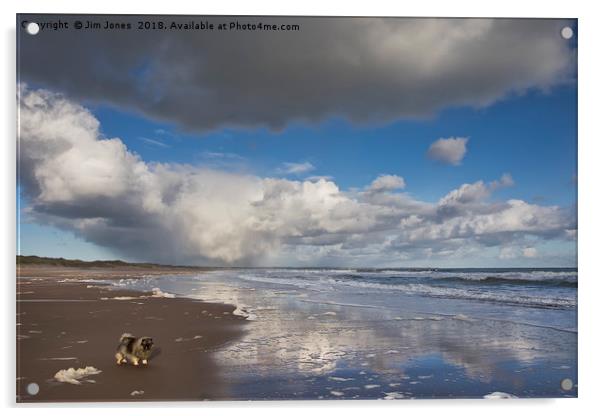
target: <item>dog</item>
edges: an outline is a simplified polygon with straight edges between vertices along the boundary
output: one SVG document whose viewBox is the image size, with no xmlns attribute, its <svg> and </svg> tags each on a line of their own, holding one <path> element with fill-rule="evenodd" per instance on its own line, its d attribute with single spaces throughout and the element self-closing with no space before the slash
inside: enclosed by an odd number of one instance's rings
<svg viewBox="0 0 602 416">
<path fill-rule="evenodd" d="M 148 337 L 135 337 L 128 333 L 124 333 L 120 338 L 115 356 L 118 365 L 129 362 L 136 366 L 140 364 L 147 365 L 152 352 L 154 343 L 152 338 Z"/>
</svg>

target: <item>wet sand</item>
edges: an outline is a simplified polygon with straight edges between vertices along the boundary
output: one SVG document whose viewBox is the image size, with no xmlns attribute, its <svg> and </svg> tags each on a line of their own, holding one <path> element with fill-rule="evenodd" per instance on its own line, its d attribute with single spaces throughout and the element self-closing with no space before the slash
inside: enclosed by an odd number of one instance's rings
<svg viewBox="0 0 602 416">
<path fill-rule="evenodd" d="M 17 402 L 69 401 L 198 400 L 228 397 L 228 386 L 220 376 L 220 370 L 212 359 L 212 352 L 239 338 L 244 332 L 245 318 L 233 315 L 234 306 L 207 303 L 190 299 L 155 297 L 150 293 L 114 290 L 102 285 L 78 281 L 85 278 L 106 279 L 154 273 L 148 270 L 97 270 L 35 266 L 20 269 L 17 281 Z M 146 335 L 154 338 L 156 350 L 148 366 L 116 365 L 114 354 L 119 338 L 125 331 L 138 336 Z M 56 381 L 54 375 L 62 369 L 87 367 L 91 365 L 102 372 L 80 379 L 81 385 Z M 39 387 L 37 394 L 28 394 L 28 386 L 35 382 Z M 162 269 L 156 273 L 172 273 Z"/>
</svg>

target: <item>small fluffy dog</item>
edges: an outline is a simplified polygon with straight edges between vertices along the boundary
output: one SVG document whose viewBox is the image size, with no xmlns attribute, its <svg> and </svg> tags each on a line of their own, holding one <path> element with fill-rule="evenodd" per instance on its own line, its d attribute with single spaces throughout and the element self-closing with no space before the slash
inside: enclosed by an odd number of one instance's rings
<svg viewBox="0 0 602 416">
<path fill-rule="evenodd" d="M 124 333 L 120 339 L 115 356 L 118 365 L 129 362 L 137 367 L 141 363 L 147 366 L 149 357 L 151 356 L 152 348 L 154 343 L 152 338 L 148 337 L 135 337 L 128 333 Z"/>
</svg>

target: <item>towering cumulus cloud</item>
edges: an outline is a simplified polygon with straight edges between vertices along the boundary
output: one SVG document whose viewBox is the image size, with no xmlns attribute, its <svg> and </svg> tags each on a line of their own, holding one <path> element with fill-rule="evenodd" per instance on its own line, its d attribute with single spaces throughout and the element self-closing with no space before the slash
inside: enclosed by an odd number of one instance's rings
<svg viewBox="0 0 602 416">
<path fill-rule="evenodd" d="M 488 183 L 480 181 L 452 190 L 435 203 L 421 202 L 400 191 L 407 185 L 402 177 L 383 174 L 361 190 L 343 192 L 333 181 L 324 179 L 297 181 L 229 173 L 214 168 L 167 163 L 148 163 L 129 150 L 119 138 L 103 138 L 99 132 L 99 122 L 90 111 L 62 95 L 46 90 L 34 90 L 20 85 L 19 179 L 27 201 L 25 219 L 51 225 L 74 233 L 82 238 L 134 259 L 178 263 L 231 264 L 300 264 L 307 258 L 314 264 L 324 261 L 330 264 L 356 262 L 364 264 L 377 263 L 383 259 L 406 259 L 466 254 L 467 250 L 485 246 L 527 245 L 526 240 L 540 239 L 571 238 L 575 225 L 572 214 L 556 206 L 540 206 L 517 200 L 490 202 L 490 195 L 501 187 L 513 185 L 509 174 Z M 524 253 L 532 256 L 533 249 Z"/>
</svg>

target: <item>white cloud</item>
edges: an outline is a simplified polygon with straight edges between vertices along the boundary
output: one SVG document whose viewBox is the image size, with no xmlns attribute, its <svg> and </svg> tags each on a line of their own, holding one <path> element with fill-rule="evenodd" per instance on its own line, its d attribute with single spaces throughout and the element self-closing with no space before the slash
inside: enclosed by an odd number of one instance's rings
<svg viewBox="0 0 602 416">
<path fill-rule="evenodd" d="M 456 239 L 477 238 L 489 239 L 498 244 L 514 234 L 526 234 L 540 235 L 553 234 L 557 236 L 561 229 L 564 234 L 564 227 L 571 223 L 559 207 L 545 207 L 529 204 L 520 200 L 510 200 L 502 204 L 482 204 L 475 206 L 469 206 L 454 215 L 450 215 L 435 223 L 428 222 L 407 231 L 406 237 L 408 241 L 430 241 Z"/>
<path fill-rule="evenodd" d="M 511 181 L 508 175 L 487 184 L 482 181 L 462 185 L 434 203 L 424 202 L 397 191 L 405 185 L 402 177 L 383 174 L 362 191 L 342 191 L 334 181 L 323 178 L 301 181 L 261 177 L 211 168 L 165 163 L 150 163 L 131 152 L 119 138 L 103 138 L 99 131 L 99 122 L 88 110 L 60 95 L 43 90 L 29 90 L 21 85 L 19 134 L 20 140 L 19 179 L 27 201 L 24 218 L 71 231 L 81 238 L 135 259 L 177 263 L 265 265 L 280 261 L 289 265 L 322 262 L 330 264 L 366 263 L 399 260 L 474 257 L 481 247 L 519 245 L 527 235 L 532 239 L 564 239 L 571 236 L 576 227 L 574 213 L 558 207 L 533 205 L 520 200 L 489 202 L 489 195 L 502 185 L 507 186 Z"/>
<path fill-rule="evenodd" d="M 457 189 L 451 191 L 446 195 L 440 199 L 437 205 L 437 213 L 440 218 L 451 217 L 459 215 L 465 215 L 466 212 L 479 212 L 484 210 L 488 211 L 488 206 L 483 203 L 493 192 L 501 188 L 512 186 L 514 183 L 511 175 L 506 173 L 498 180 L 494 180 L 487 184 L 481 180 L 471 184 L 463 184 Z"/>
<path fill-rule="evenodd" d="M 460 186 L 460 188 L 453 190 L 443 197 L 439 202 L 439 206 L 450 205 L 465 204 L 475 202 L 482 200 L 490 195 L 490 190 L 483 181 L 478 181 L 471 184 L 464 184 Z"/>
<path fill-rule="evenodd" d="M 229 152 L 204 151 L 197 155 L 199 164 L 204 167 L 232 172 L 243 171 L 248 170 L 247 162 L 246 158 L 238 154 Z"/>
<path fill-rule="evenodd" d="M 314 182 L 315 181 L 324 180 L 328 181 L 332 181 L 334 180 L 333 176 L 327 175 L 314 175 L 312 176 L 306 177 L 305 180 Z"/>
<path fill-rule="evenodd" d="M 513 247 L 501 247 L 498 257 L 500 259 L 506 260 L 509 259 L 513 259 L 517 257 L 516 253 L 516 249 Z"/>
<path fill-rule="evenodd" d="M 310 162 L 293 163 L 291 162 L 285 162 L 282 167 L 278 170 L 280 173 L 291 174 L 301 174 L 309 172 L 316 169 Z"/>
<path fill-rule="evenodd" d="M 389 191 L 397 189 L 402 189 L 406 186 L 405 182 L 403 178 L 396 175 L 381 175 L 373 181 L 368 188 L 369 191 L 374 192 L 378 192 Z"/>
<path fill-rule="evenodd" d="M 453 165 L 459 165 L 466 154 L 466 143 L 468 142 L 468 138 L 459 137 L 455 138 L 441 138 L 431 144 L 427 152 L 427 156 L 431 159 Z"/>
<path fill-rule="evenodd" d="M 209 159 L 227 159 L 242 160 L 245 159 L 241 156 L 235 153 L 223 152 L 212 152 L 206 151 L 201 153 L 201 157 Z"/>
<path fill-rule="evenodd" d="M 509 246 L 505 247 L 501 247 L 498 258 L 506 260 L 511 259 L 515 259 L 521 256 L 525 258 L 533 258 L 538 257 L 538 251 L 535 247 L 527 246 L 522 248 L 515 246 Z"/>
<path fill-rule="evenodd" d="M 143 141 L 148 144 L 160 147 L 166 148 L 170 148 L 171 146 L 165 143 L 158 140 L 143 137 L 138 138 L 142 141 Z"/>
<path fill-rule="evenodd" d="M 514 181 L 512 177 L 509 173 L 505 173 L 501 176 L 500 180 L 495 180 L 490 183 L 490 186 L 492 190 L 493 190 L 506 187 L 510 187 L 514 185 Z"/>
<path fill-rule="evenodd" d="M 537 257 L 538 253 L 537 249 L 533 247 L 525 247 L 522 251 L 523 256 L 527 258 L 532 258 Z"/>
</svg>

